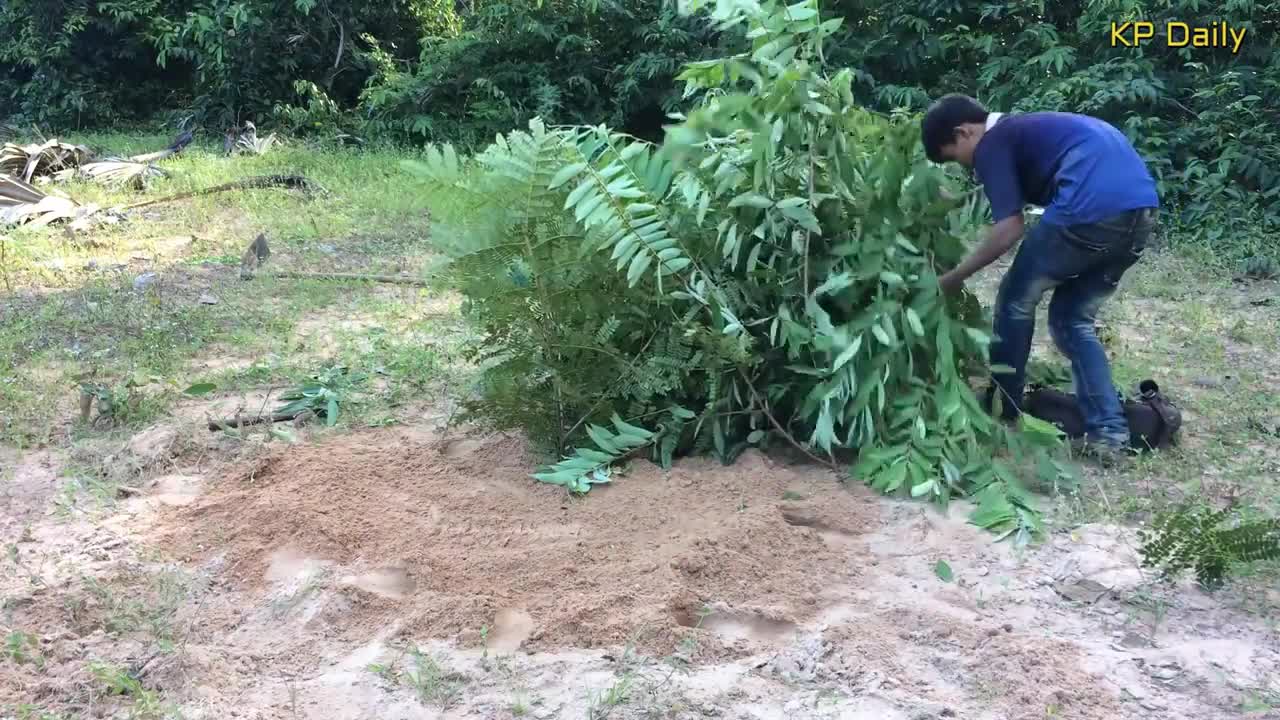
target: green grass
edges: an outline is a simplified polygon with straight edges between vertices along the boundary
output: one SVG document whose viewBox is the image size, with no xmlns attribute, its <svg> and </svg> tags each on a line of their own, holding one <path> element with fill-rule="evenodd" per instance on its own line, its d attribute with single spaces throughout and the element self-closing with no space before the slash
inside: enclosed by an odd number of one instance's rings
<svg viewBox="0 0 1280 720">
<path fill-rule="evenodd" d="M 98 227 L 69 239 L 60 229 L 15 228 L 6 236 L 0 274 L 14 292 L 0 308 L 0 442 L 23 446 L 69 439 L 68 429 L 93 430 L 75 425 L 81 384 L 100 386 L 117 398 L 115 416 L 95 430 L 130 431 L 160 418 L 182 399 L 181 390 L 194 382 L 215 382 L 219 395 L 298 382 L 327 365 L 347 364 L 382 378 L 378 397 L 369 407 L 369 421 L 383 422 L 401 406 L 453 371 L 457 344 L 448 338 L 460 327 L 455 316 L 441 316 L 438 295 L 416 288 L 318 280 L 274 279 L 267 274 L 272 268 L 381 274 L 420 275 L 432 257 L 426 242 L 430 201 L 399 168 L 404 152 L 318 149 L 291 142 L 261 156 L 221 157 L 220 146 L 193 144 L 179 156 L 159 163 L 168 174 L 140 192 L 79 182 L 57 187 L 80 202 L 111 206 L 217 185 L 236 179 L 263 174 L 302 174 L 328 191 L 316 197 L 281 189 L 237 191 L 152 206 L 131 212 L 128 222 Z M 67 139 L 120 155 L 158 149 L 170 142 L 167 136 L 86 135 Z M 255 235 L 265 233 L 273 253 L 265 269 L 249 282 L 238 279 L 240 256 Z M 158 272 L 159 280 L 143 292 L 135 290 L 134 281 L 145 272 Z M 303 323 L 326 331 L 309 343 L 298 334 Z M 357 315 L 367 322 L 353 328 L 347 320 Z"/>
</svg>

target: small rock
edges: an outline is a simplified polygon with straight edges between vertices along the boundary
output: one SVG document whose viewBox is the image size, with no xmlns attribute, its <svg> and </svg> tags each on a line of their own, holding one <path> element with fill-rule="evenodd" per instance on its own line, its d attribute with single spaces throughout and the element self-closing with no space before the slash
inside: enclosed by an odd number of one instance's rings
<svg viewBox="0 0 1280 720">
<path fill-rule="evenodd" d="M 138 292 L 143 292 L 153 285 L 158 279 L 158 274 L 154 272 L 147 272 L 136 277 L 133 283 L 134 290 Z"/>
<path fill-rule="evenodd" d="M 985 566 L 981 566 L 976 568 L 975 572 L 978 576 L 983 577 L 987 576 L 989 573 L 989 568 Z"/>
<path fill-rule="evenodd" d="M 1059 582 L 1054 585 L 1054 590 L 1063 597 L 1074 602 L 1093 603 L 1098 601 L 1109 591 L 1107 587 L 1096 581 L 1088 579 L 1083 579 L 1073 582 Z"/>
<path fill-rule="evenodd" d="M 214 305 L 218 304 L 219 300 L 216 296 L 208 293 L 204 293 L 199 296 L 199 303 L 207 305 Z"/>
<path fill-rule="evenodd" d="M 335 246 L 328 244 L 320 244 L 316 247 L 323 253 L 331 255 L 336 254 L 337 250 Z"/>
<path fill-rule="evenodd" d="M 1202 388 L 1213 389 L 1222 387 L 1222 381 L 1217 379 L 1208 377 L 1197 377 L 1191 381 L 1195 385 Z"/>
<path fill-rule="evenodd" d="M 1139 683 L 1138 682 L 1126 683 L 1122 688 L 1123 692 L 1137 700 L 1140 704 L 1148 700 L 1150 696 L 1149 692 Z"/>
<path fill-rule="evenodd" d="M 1125 648 L 1151 648 L 1152 644 L 1149 639 L 1137 633 L 1127 632 L 1118 644 Z"/>
</svg>

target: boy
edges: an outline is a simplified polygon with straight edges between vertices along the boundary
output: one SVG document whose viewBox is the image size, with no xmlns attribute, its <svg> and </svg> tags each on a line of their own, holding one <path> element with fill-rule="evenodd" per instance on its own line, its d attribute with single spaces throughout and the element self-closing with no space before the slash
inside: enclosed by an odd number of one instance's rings
<svg viewBox="0 0 1280 720">
<path fill-rule="evenodd" d="M 984 241 L 962 262 L 939 279 L 944 292 L 957 292 L 969 277 L 1005 254 L 1024 235 L 1023 207 L 1028 203 L 1046 208 L 1041 219 L 1022 244 L 1000 285 L 995 306 L 991 363 L 1011 367 L 1012 373 L 993 373 L 991 393 L 1001 392 L 1004 419 L 1013 420 L 1019 414 L 1038 304 L 1046 291 L 1054 290 L 1049 306 L 1049 329 L 1056 346 L 1070 360 L 1076 393 L 1086 423 L 1084 446 L 1104 459 L 1113 459 L 1128 450 L 1129 430 L 1113 381 L 1105 352 L 1094 330 L 1098 306 L 1114 292 L 1123 273 L 1137 261 L 1152 233 L 1159 202 L 1153 175 L 1124 135 L 1106 122 L 1085 115 L 1051 112 L 1016 114 L 990 113 L 972 97 L 951 93 L 929 108 L 922 122 L 922 138 L 927 156 L 934 162 L 952 161 L 974 170 L 991 204 L 993 225 Z"/>
</svg>

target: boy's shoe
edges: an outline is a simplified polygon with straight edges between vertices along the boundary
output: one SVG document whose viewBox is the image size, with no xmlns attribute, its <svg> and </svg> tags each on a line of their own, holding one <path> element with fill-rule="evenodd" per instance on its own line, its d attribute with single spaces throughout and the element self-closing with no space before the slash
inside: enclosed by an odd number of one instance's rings
<svg viewBox="0 0 1280 720">
<path fill-rule="evenodd" d="M 1135 452 L 1127 442 L 1095 438 L 1082 437 L 1071 440 L 1072 451 L 1084 457 L 1090 457 L 1098 461 L 1105 466 L 1112 466 L 1120 463 L 1134 456 Z"/>
</svg>

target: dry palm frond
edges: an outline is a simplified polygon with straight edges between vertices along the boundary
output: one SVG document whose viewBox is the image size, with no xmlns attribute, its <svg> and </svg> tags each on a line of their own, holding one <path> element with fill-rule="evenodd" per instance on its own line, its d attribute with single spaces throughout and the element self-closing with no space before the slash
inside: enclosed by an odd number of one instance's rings
<svg viewBox="0 0 1280 720">
<path fill-rule="evenodd" d="M 140 190 L 145 186 L 146 181 L 152 178 L 164 176 L 164 172 L 156 167 L 144 162 L 116 159 L 106 159 L 85 164 L 78 169 L 72 169 L 60 172 L 54 177 L 58 180 L 65 181 L 77 177 L 108 185 L 125 186 Z"/>
<path fill-rule="evenodd" d="M 43 226 L 61 219 L 72 219 L 92 214 L 97 208 L 93 206 L 81 206 L 68 198 L 51 195 L 47 195 L 24 181 L 5 175 L 0 175 L 0 224 L 20 225 L 29 223 L 34 226 Z"/>
<path fill-rule="evenodd" d="M 40 144 L 19 145 L 7 142 L 0 150 L 0 173 L 11 175 L 27 182 L 40 175 L 49 175 L 63 170 L 77 168 L 92 157 L 92 151 L 86 146 L 63 143 L 56 138 Z"/>
<path fill-rule="evenodd" d="M 167 148 L 155 152 L 132 156 L 126 159 L 130 161 L 140 163 L 148 163 L 153 162 L 178 154 L 188 145 L 193 141 L 193 131 L 187 130 L 178 136 Z"/>
<path fill-rule="evenodd" d="M 237 143 L 238 149 L 258 155 L 262 155 L 269 151 L 277 142 L 276 135 L 273 133 L 262 139 L 254 134 L 241 135 Z"/>
</svg>

